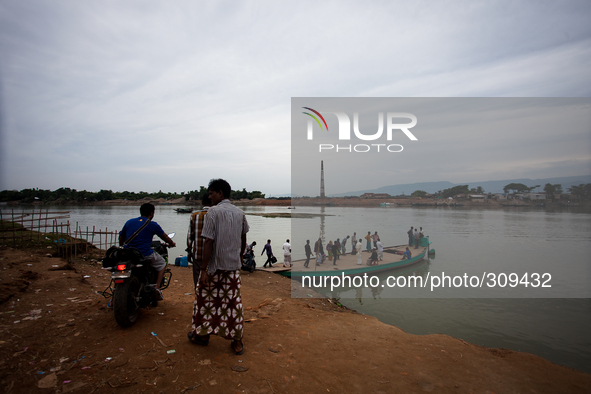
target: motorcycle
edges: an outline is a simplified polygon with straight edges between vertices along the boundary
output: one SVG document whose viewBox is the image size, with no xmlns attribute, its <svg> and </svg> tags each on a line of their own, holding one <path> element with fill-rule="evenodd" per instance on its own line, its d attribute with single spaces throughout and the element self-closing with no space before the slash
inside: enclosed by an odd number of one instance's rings
<svg viewBox="0 0 591 394">
<path fill-rule="evenodd" d="M 103 260 L 103 269 L 111 271 L 111 281 L 108 288 L 102 293 L 105 298 L 113 298 L 111 300 L 116 322 L 123 327 L 129 327 L 135 323 L 139 315 L 139 309 L 150 306 L 155 307 L 158 303 L 156 288 L 165 289 L 169 286 L 172 275 L 170 268 L 165 268 L 164 276 L 160 287 L 157 283 L 157 272 L 146 260 L 137 248 L 124 248 L 113 246 L 107 252 L 106 256 Z M 152 249 L 163 257 L 168 265 L 168 245 L 158 240 L 151 243 Z M 168 237 L 173 238 L 175 234 L 171 233 Z"/>
<path fill-rule="evenodd" d="M 252 252 L 248 252 L 243 255 L 241 269 L 248 272 L 252 273 L 255 271 L 256 267 L 256 263 L 254 258 L 254 254 Z"/>
</svg>

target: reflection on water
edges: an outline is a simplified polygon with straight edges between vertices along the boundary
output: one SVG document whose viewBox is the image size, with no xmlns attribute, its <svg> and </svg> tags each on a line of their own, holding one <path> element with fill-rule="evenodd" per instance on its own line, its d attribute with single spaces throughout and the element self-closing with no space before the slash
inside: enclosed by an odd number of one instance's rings
<svg viewBox="0 0 591 394">
<path fill-rule="evenodd" d="M 431 264 L 428 257 L 409 266 L 390 270 L 371 275 L 379 280 L 373 281 L 369 280 L 369 276 L 358 276 L 347 279 L 339 286 L 331 287 L 330 280 L 326 289 L 314 289 L 318 292 L 330 298 L 353 298 L 352 293 L 360 305 L 363 305 L 364 298 L 370 297 L 375 300 L 378 299 L 384 290 L 389 288 L 392 283 L 396 282 L 400 284 L 413 283 L 417 282 L 418 286 L 426 280 L 429 270 Z M 397 279 L 402 277 L 403 280 Z"/>
</svg>

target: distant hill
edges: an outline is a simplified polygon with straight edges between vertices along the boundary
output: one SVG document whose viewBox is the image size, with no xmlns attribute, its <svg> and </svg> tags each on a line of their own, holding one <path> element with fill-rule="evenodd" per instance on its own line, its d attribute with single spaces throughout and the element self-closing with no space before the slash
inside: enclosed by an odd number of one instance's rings
<svg viewBox="0 0 591 394">
<path fill-rule="evenodd" d="M 486 193 L 503 193 L 503 187 L 511 183 L 522 183 L 529 187 L 540 185 L 539 191 L 543 191 L 544 185 L 548 183 L 562 185 L 563 192 L 566 192 L 570 186 L 591 183 L 591 175 L 582 175 L 580 176 L 561 177 L 538 179 L 528 179 L 530 178 L 476 182 L 452 183 L 447 181 L 414 183 L 385 186 L 376 189 L 355 191 L 336 194 L 329 194 L 330 197 L 357 196 L 367 193 L 386 193 L 394 196 L 403 194 L 408 195 L 417 190 L 422 190 L 428 193 L 433 193 L 456 186 L 468 184 L 470 188 L 482 187 Z"/>
</svg>

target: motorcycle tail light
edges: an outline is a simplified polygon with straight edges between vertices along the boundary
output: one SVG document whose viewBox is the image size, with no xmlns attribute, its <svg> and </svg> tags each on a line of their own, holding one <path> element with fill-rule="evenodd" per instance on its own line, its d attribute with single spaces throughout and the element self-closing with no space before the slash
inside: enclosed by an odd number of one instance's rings
<svg viewBox="0 0 591 394">
<path fill-rule="evenodd" d="M 121 265 L 117 265 L 117 270 L 120 271 L 124 271 L 126 269 L 126 265 L 124 264 L 119 264 Z"/>
</svg>

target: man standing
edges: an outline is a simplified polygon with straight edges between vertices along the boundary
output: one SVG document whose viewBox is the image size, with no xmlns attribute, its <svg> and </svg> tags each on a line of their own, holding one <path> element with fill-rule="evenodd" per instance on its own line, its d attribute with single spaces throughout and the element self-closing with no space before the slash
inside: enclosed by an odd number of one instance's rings
<svg viewBox="0 0 591 394">
<path fill-rule="evenodd" d="M 342 249 L 342 253 L 340 254 L 345 255 L 346 253 L 346 244 L 349 237 L 350 239 L 350 237 L 348 234 L 343 240 L 342 244 L 341 245 Z"/>
<path fill-rule="evenodd" d="M 202 210 L 191 215 L 189 228 L 187 236 L 187 252 L 188 262 L 192 264 L 193 270 L 194 288 L 196 288 L 199 278 L 203 256 L 203 247 L 204 241 L 201 236 L 204 223 L 204 219 L 207 212 L 211 205 L 211 201 L 207 192 L 202 198 L 203 211 Z"/>
<path fill-rule="evenodd" d="M 291 259 L 291 246 L 288 238 L 285 243 L 283 245 L 284 257 L 284 261 L 283 266 L 286 267 L 290 267 L 292 266 Z"/>
<path fill-rule="evenodd" d="M 418 249 L 419 243 L 420 234 L 418 229 L 415 229 L 414 233 L 415 249 Z"/>
<path fill-rule="evenodd" d="M 162 300 L 162 294 L 159 288 L 162 284 L 166 262 L 163 257 L 153 250 L 150 246 L 154 235 L 156 235 L 166 242 L 171 247 L 175 247 L 176 245 L 158 224 L 152 220 L 155 214 L 155 208 L 153 204 L 149 203 L 145 203 L 140 208 L 140 212 L 141 216 L 127 221 L 119 234 L 119 246 L 132 247 L 138 249 L 147 260 L 152 267 L 157 271 L 156 290 L 158 300 Z M 124 245 L 129 238 L 136 235 L 127 245 Z"/>
<path fill-rule="evenodd" d="M 241 283 L 240 278 L 241 257 L 244 253 L 246 245 L 246 234 L 249 228 L 244 212 L 230 203 L 229 198 L 231 191 L 231 186 L 225 180 L 215 179 L 209 182 L 208 191 L 213 206 L 209 209 L 205 219 L 202 235 L 204 242 L 204 250 L 200 276 L 196 292 L 193 315 L 193 330 L 187 334 L 191 342 L 202 345 L 208 345 L 210 334 L 214 334 L 230 340 L 233 351 L 238 355 L 243 354 L 244 348 L 242 340 L 243 336 L 243 308 L 240 290 Z"/>
<path fill-rule="evenodd" d="M 265 245 L 261 254 L 262 257 L 266 250 L 267 256 L 267 260 L 264 265 L 264 268 L 268 267 L 267 266 L 267 264 L 269 264 L 269 268 L 272 268 L 272 262 L 273 254 L 271 246 L 271 240 L 269 239 Z"/>
<path fill-rule="evenodd" d="M 368 231 L 368 233 L 365 237 L 367 243 L 366 247 L 367 251 L 371 251 L 371 239 L 372 239 L 370 231 Z"/>
<path fill-rule="evenodd" d="M 412 246 L 414 237 L 413 228 L 413 226 L 411 226 L 410 230 L 407 232 L 409 241 L 409 246 Z"/>
<path fill-rule="evenodd" d="M 316 253 L 316 265 L 320 265 L 323 261 L 324 250 L 321 238 L 319 236 L 319 238 L 315 243 L 314 250 L 315 255 Z"/>
<path fill-rule="evenodd" d="M 336 261 L 338 258 L 339 249 L 339 245 L 338 241 L 334 241 L 336 242 L 332 245 L 333 261 L 333 265 L 336 265 Z"/>
<path fill-rule="evenodd" d="M 362 263 L 362 243 L 362 239 L 359 239 L 358 243 L 356 244 L 357 258 L 357 265 L 361 265 Z"/>
<path fill-rule="evenodd" d="M 378 257 L 381 262 L 383 259 L 383 249 L 384 251 L 383 245 L 378 237 L 378 241 L 376 243 L 377 248 L 378 252 Z"/>
<path fill-rule="evenodd" d="M 307 242 L 305 246 L 306 261 L 304 265 L 304 267 L 308 268 L 311 255 L 312 255 L 312 253 L 309 240 L 305 241 Z"/>
<path fill-rule="evenodd" d="M 374 248 L 377 248 L 377 242 L 379 238 L 377 230 L 371 237 L 373 242 Z"/>
</svg>

